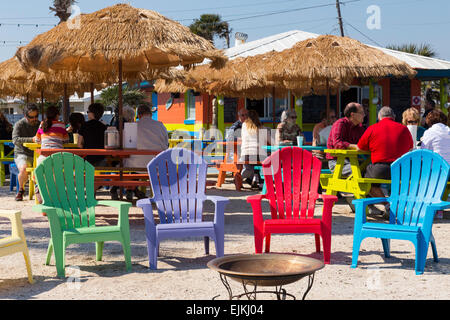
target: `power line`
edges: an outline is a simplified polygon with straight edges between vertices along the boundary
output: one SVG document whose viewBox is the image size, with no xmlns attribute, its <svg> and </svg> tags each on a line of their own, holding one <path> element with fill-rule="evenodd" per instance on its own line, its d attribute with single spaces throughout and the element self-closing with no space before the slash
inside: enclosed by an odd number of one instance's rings
<svg viewBox="0 0 450 320">
<path fill-rule="evenodd" d="M 258 14 L 240 18 L 232 19 L 223 19 L 224 22 L 231 22 L 244 20 L 262 17 L 270 16 L 279 14 L 295 12 L 307 10 L 311 9 L 322 8 L 326 7 L 335 6 L 335 3 L 327 3 L 329 4 L 324 4 L 305 7 L 290 9 L 282 10 L 278 11 L 264 12 L 258 13 Z M 344 2 L 340 2 L 343 4 L 358 2 L 363 1 L 361 0 L 351 0 Z M 186 19 L 176 20 L 180 22 L 183 21 L 193 21 L 198 19 L 196 18 L 194 19 Z M 204 26 L 211 25 L 214 23 L 203 23 L 200 25 Z"/>
<path fill-rule="evenodd" d="M 380 44 L 376 41 L 372 39 L 368 36 L 363 33 L 355 27 L 348 22 L 349 21 L 344 20 L 345 23 L 353 29 L 375 44 L 380 47 L 382 47 L 384 46 Z"/>
<path fill-rule="evenodd" d="M 261 3 L 254 3 L 242 5 L 229 6 L 221 7 L 206 8 L 190 9 L 171 10 L 167 11 L 161 11 L 161 13 L 186 12 L 201 11 L 208 10 L 229 9 L 239 8 L 246 7 L 253 7 L 256 5 L 260 6 L 263 5 L 269 4 L 273 5 L 274 4 L 278 4 L 290 2 L 299 1 L 300 0 L 285 0 L 287 1 L 282 1 L 274 3 L 274 1 L 267 2 Z"/>
</svg>

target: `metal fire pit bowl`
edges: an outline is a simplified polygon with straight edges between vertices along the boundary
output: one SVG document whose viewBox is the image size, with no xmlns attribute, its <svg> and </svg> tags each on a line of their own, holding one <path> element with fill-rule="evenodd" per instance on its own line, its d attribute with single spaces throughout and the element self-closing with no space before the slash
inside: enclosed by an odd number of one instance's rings
<svg viewBox="0 0 450 320">
<path fill-rule="evenodd" d="M 312 258 L 302 256 L 287 254 L 267 253 L 265 254 L 243 254 L 226 256 L 214 259 L 208 262 L 207 266 L 211 269 L 219 272 L 222 281 L 228 291 L 230 299 L 239 298 L 246 295 L 248 299 L 256 299 L 256 293 L 271 293 L 276 294 L 278 299 L 284 299 L 288 296 L 295 299 L 293 295 L 286 293 L 282 286 L 295 282 L 309 275 L 308 287 L 303 297 L 304 300 L 312 286 L 314 278 L 314 273 L 324 267 L 323 262 Z M 234 296 L 228 283 L 227 277 L 242 284 L 244 288 L 245 293 Z M 257 287 L 269 287 L 267 286 L 276 287 L 275 291 L 257 291 Z M 254 286 L 254 290 L 250 291 L 246 289 L 249 284 Z"/>
</svg>

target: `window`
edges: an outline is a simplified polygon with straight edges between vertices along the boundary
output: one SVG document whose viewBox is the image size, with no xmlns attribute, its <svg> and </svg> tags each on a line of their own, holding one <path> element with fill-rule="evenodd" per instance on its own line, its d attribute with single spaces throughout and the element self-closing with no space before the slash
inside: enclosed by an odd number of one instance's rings
<svg viewBox="0 0 450 320">
<path fill-rule="evenodd" d="M 185 95 L 185 100 L 186 116 L 186 120 L 195 120 L 195 98 L 193 90 L 188 90 Z"/>
<path fill-rule="evenodd" d="M 246 99 L 246 108 L 249 110 L 256 110 L 260 117 L 261 121 L 269 121 L 269 122 L 273 121 L 273 112 L 272 97 L 267 97 L 260 100 L 256 100 Z M 276 121 L 280 121 L 280 118 L 283 111 L 288 109 L 289 105 L 289 102 L 287 98 L 275 98 L 275 113 Z"/>
</svg>

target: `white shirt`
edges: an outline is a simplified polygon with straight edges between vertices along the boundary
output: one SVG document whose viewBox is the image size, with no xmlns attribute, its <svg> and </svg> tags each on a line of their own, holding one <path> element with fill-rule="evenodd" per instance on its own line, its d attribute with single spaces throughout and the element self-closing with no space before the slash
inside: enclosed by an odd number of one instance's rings
<svg viewBox="0 0 450 320">
<path fill-rule="evenodd" d="M 425 131 L 421 139 L 422 143 L 421 148 L 430 150 L 435 152 L 439 154 L 450 164 L 450 128 L 442 123 L 437 123 L 430 128 Z"/>
<path fill-rule="evenodd" d="M 168 134 L 166 129 L 162 122 L 153 120 L 150 116 L 142 116 L 137 123 L 137 150 L 160 150 L 162 151 L 168 149 Z M 126 167 L 131 167 L 142 168 L 147 167 L 147 164 L 156 156 L 152 155 L 133 155 L 123 161 Z"/>
<path fill-rule="evenodd" d="M 256 130 L 252 132 L 248 130 L 245 122 L 242 126 L 241 137 L 242 140 L 241 145 L 241 157 L 248 155 L 257 155 L 257 154 L 265 156 L 267 155 L 267 151 L 260 146 L 267 145 L 267 130 L 263 128 Z M 259 137 L 259 142 L 258 140 Z"/>
<path fill-rule="evenodd" d="M 331 131 L 332 125 L 330 125 L 322 129 L 319 133 L 319 137 L 320 137 L 319 141 L 319 145 L 327 145 L 327 141 L 330 133 Z"/>
</svg>

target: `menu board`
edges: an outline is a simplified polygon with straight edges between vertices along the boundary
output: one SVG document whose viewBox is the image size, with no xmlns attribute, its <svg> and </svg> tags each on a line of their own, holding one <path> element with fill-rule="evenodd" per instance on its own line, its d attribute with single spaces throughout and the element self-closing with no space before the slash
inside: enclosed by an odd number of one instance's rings
<svg viewBox="0 0 450 320">
<path fill-rule="evenodd" d="M 409 79 L 400 79 L 390 78 L 390 106 L 396 114 L 396 121 L 401 122 L 402 116 L 403 111 L 411 107 L 411 83 Z"/>
<path fill-rule="evenodd" d="M 303 123 L 318 123 L 321 121 L 320 116 L 321 112 L 326 110 L 327 106 L 327 98 L 325 95 L 321 96 L 317 95 L 306 96 L 302 97 L 303 103 L 303 110 L 302 117 Z M 337 102 L 336 95 L 330 95 L 330 110 L 336 110 Z"/>
<path fill-rule="evenodd" d="M 227 123 L 234 123 L 237 119 L 238 98 L 224 98 L 224 122 Z"/>
</svg>

